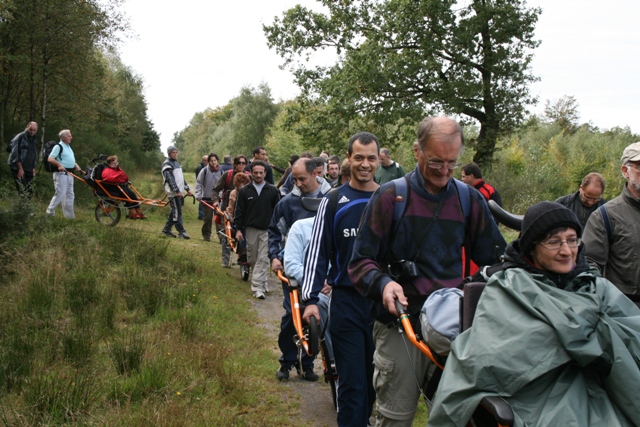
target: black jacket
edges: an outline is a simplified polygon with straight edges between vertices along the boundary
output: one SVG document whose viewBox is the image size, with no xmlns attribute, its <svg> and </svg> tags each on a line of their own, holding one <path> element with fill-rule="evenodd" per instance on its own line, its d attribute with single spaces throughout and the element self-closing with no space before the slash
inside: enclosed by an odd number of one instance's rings
<svg viewBox="0 0 640 427">
<path fill-rule="evenodd" d="M 251 227 L 263 230 L 267 230 L 274 209 L 280 198 L 279 190 L 273 185 L 266 182 L 259 196 L 253 183 L 248 184 L 239 190 L 235 208 L 234 222 L 234 228 L 240 230 L 246 227 Z"/>
</svg>

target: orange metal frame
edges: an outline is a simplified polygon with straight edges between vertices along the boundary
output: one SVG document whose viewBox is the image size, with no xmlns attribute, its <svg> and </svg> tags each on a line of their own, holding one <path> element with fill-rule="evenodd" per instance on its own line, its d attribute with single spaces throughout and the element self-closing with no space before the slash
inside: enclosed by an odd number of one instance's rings
<svg viewBox="0 0 640 427">
<path fill-rule="evenodd" d="M 291 287 L 288 278 L 283 275 L 282 271 L 278 271 L 277 274 L 278 278 L 287 284 L 291 302 L 291 309 L 293 322 L 297 337 L 297 342 L 305 351 L 309 356 L 313 356 L 309 346 L 308 336 L 304 333 L 300 303 L 299 301 L 298 288 Z"/>
<path fill-rule="evenodd" d="M 122 195 L 112 195 L 107 188 L 107 185 L 103 185 L 103 180 L 93 180 L 97 185 L 104 194 L 104 195 L 97 194 L 97 190 L 93 190 L 96 191 L 96 195 L 101 198 L 106 198 L 117 201 L 136 203 L 149 206 L 162 207 L 166 206 L 169 202 L 164 200 L 151 199 L 143 197 L 133 184 L 129 183 L 129 186 L 139 199 L 135 200 L 131 198 L 122 190 L 118 184 L 107 184 L 110 186 L 115 186 L 119 188 L 122 194 Z M 90 186 L 84 178 L 70 172 L 66 172 L 71 174 L 76 179 Z M 105 210 L 104 204 L 101 204 L 102 208 L 107 212 L 113 209 Z"/>
<path fill-rule="evenodd" d="M 232 229 L 231 220 L 227 214 L 227 213 L 222 211 L 217 207 L 205 201 L 201 200 L 200 201 L 202 204 L 213 210 L 224 219 L 224 234 L 230 247 L 233 252 L 236 252 L 236 244 L 235 239 L 233 236 Z"/>
</svg>

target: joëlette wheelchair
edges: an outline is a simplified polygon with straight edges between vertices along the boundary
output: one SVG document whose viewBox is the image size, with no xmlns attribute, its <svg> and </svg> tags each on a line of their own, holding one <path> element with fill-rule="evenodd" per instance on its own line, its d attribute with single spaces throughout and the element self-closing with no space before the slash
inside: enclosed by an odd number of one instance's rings
<svg viewBox="0 0 640 427">
<path fill-rule="evenodd" d="M 488 396 L 483 398 L 467 425 L 471 426 L 498 427 L 512 427 L 514 422 L 514 414 L 509 404 L 499 396 Z M 415 332 L 409 315 L 404 306 L 395 300 L 396 308 L 399 315 L 399 331 L 405 334 L 409 341 L 436 365 L 437 369 L 430 380 L 424 393 L 425 397 L 430 401 L 433 397 L 446 360 L 432 351 L 428 344 Z M 472 326 L 477 304 L 487 282 L 478 282 L 468 281 L 462 285 L 463 295 L 460 301 L 460 332 L 464 332 Z M 490 210 L 496 220 L 511 229 L 520 230 L 523 216 L 512 214 L 504 210 L 493 201 L 488 202 Z"/>
<path fill-rule="evenodd" d="M 110 183 L 104 183 L 101 179 L 102 170 L 107 166 L 103 162 L 107 159 L 106 155 L 101 154 L 96 158 L 92 160 L 94 167 L 88 167 L 86 171 L 82 171 L 83 176 L 76 175 L 75 173 L 67 172 L 75 178 L 92 188 L 94 194 L 98 200 L 95 210 L 95 217 L 98 222 L 107 226 L 116 226 L 122 217 L 122 210 L 126 208 L 136 208 L 142 205 L 157 207 L 163 207 L 170 203 L 168 200 L 164 200 L 150 199 L 142 196 L 138 190 L 130 182 L 121 185 Z M 125 184 L 135 195 L 138 199 L 132 199 L 123 188 Z"/>
<path fill-rule="evenodd" d="M 299 298 L 300 286 L 296 280 L 287 278 L 282 271 L 278 271 L 277 275 L 280 280 L 287 285 L 290 301 L 293 323 L 296 332 L 293 339 L 298 349 L 298 366 L 302 366 L 302 362 L 303 352 L 314 358 L 320 353 L 322 361 L 324 381 L 329 384 L 332 396 L 334 407 L 337 408 L 337 383 L 338 379 L 335 361 L 330 353 L 328 344 L 325 338 L 324 329 L 328 326 L 325 325 L 321 331 L 314 316 L 310 316 L 310 325 L 303 325 L 302 318 L 304 307 Z"/>
</svg>

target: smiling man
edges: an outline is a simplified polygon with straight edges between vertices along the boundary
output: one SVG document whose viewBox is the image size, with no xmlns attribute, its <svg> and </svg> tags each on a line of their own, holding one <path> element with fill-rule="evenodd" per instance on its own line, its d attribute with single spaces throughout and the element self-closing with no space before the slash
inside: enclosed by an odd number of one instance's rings
<svg viewBox="0 0 640 427">
<path fill-rule="evenodd" d="M 396 300 L 406 307 L 412 316 L 417 316 L 425 300 L 433 291 L 445 287 L 456 287 L 461 283 L 463 274 L 462 247 L 468 249 L 467 255 L 478 265 L 490 265 L 496 263 L 503 252 L 506 244 L 490 214 L 484 197 L 476 190 L 452 179 L 454 170 L 458 167 L 463 148 L 462 129 L 458 123 L 447 117 L 425 118 L 418 127 L 418 140 L 414 147 L 414 153 L 418 161 L 416 168 L 404 177 L 407 191 L 398 193 L 395 180 L 385 184 L 372 196 L 365 209 L 349 266 L 349 275 L 355 286 L 364 296 L 373 301 L 374 322 L 373 333 L 376 348 L 374 358 L 374 381 L 379 426 L 411 426 L 419 397 L 416 378 L 423 388 L 428 382 L 430 366 L 420 350 L 413 346 L 406 347 L 396 328 L 389 328 L 388 323 L 397 320 Z M 396 203 L 403 203 L 402 215 L 395 219 Z M 470 207 L 467 219 L 462 207 L 462 196 Z"/>
<path fill-rule="evenodd" d="M 375 135 L 367 132 L 361 132 L 350 137 L 347 154 L 351 172 L 351 180 L 346 184 L 329 192 L 322 200 L 314 223 L 305 266 L 305 274 L 302 290 L 302 300 L 307 304 L 303 316 L 308 324 L 311 316 L 320 319 L 318 304 L 325 281 L 331 284 L 332 290 L 329 319 L 329 331 L 332 337 L 333 351 L 340 383 L 338 389 L 338 426 L 367 425 L 372 412 L 375 393 L 373 386 L 373 356 L 374 348 L 372 330 L 373 320 L 370 313 L 370 302 L 355 289 L 347 271 L 362 213 L 373 192 L 380 186 L 373 180 L 378 163 L 379 142 Z"/>
</svg>

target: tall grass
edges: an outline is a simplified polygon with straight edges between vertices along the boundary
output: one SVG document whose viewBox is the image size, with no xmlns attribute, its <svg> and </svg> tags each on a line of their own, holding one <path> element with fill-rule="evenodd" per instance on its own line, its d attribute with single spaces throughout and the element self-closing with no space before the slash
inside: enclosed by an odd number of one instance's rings
<svg viewBox="0 0 640 427">
<path fill-rule="evenodd" d="M 272 352 L 273 344 L 250 326 L 254 323 L 244 283 L 219 267 L 220 246 L 194 241 L 172 241 L 157 237 L 166 213 L 151 214 L 147 223 L 125 222 L 113 228 L 100 227 L 91 216 L 91 206 L 76 205 L 77 220 L 73 221 L 41 215 L 47 201 L 36 199 L 33 204 L 0 203 L 0 223 L 8 232 L 0 235 L 0 259 L 7 268 L 0 270 L 0 425 L 22 426 L 43 425 L 222 425 L 267 425 L 290 426 L 299 424 L 292 417 L 295 399 L 281 401 L 282 387 L 271 378 L 277 367 L 277 358 Z"/>
</svg>

